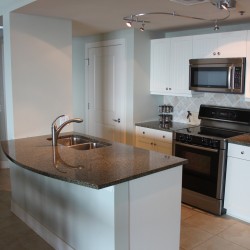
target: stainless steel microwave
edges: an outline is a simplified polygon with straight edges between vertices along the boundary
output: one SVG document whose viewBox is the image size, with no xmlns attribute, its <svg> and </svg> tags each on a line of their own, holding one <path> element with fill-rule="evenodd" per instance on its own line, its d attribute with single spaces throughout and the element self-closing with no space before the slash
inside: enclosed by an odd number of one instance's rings
<svg viewBox="0 0 250 250">
<path fill-rule="evenodd" d="M 228 93 L 243 94 L 245 87 L 245 66 L 246 58 L 209 58 L 205 59 L 189 59 L 189 89 L 195 91 L 209 92 Z"/>
</svg>

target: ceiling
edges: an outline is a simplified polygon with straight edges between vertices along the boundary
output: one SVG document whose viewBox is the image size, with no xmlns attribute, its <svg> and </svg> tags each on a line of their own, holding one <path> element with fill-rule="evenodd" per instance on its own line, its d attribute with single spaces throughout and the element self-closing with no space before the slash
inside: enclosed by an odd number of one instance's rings
<svg viewBox="0 0 250 250">
<path fill-rule="evenodd" d="M 208 19 L 220 19 L 226 16 L 226 11 L 218 8 L 211 4 L 211 2 L 202 2 L 203 1 L 211 1 L 209 0 L 197 0 L 203 3 L 192 5 L 185 5 L 167 0 L 127 0 L 125 1 L 119 0 L 37 0 L 36 1 L 17 10 L 16 12 L 27 14 L 61 18 L 72 20 L 73 24 L 73 36 L 85 36 L 109 32 L 126 28 L 125 22 L 123 21 L 123 17 L 133 14 L 149 12 L 175 12 L 182 15 L 190 15 L 196 17 L 200 17 Z M 145 25 L 145 30 L 163 30 L 168 31 L 181 30 L 193 28 L 210 27 L 214 27 L 214 22 L 208 21 L 204 21 L 166 15 L 150 15 L 145 18 L 151 23 Z M 230 17 L 224 21 L 219 21 L 218 24 L 223 25 L 250 22 L 250 0 L 237 0 L 236 7 L 230 10 Z M 244 11 L 243 16 L 238 12 Z M 183 0 L 189 2 L 194 0 Z M 135 25 L 139 28 L 139 24 Z"/>
</svg>

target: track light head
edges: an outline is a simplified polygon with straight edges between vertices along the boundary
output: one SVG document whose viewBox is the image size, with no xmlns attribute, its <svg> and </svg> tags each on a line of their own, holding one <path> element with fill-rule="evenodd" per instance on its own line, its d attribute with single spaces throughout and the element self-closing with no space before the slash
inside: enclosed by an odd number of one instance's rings
<svg viewBox="0 0 250 250">
<path fill-rule="evenodd" d="M 140 26 L 140 31 L 144 32 L 142 31 L 146 30 L 144 29 L 145 25 L 143 22 L 141 28 Z"/>
<path fill-rule="evenodd" d="M 126 23 L 127 27 L 131 28 L 132 26 L 132 21 L 127 21 Z"/>
<path fill-rule="evenodd" d="M 219 27 L 217 23 L 217 19 L 215 22 L 214 28 L 214 32 L 215 31 L 219 30 Z"/>
</svg>

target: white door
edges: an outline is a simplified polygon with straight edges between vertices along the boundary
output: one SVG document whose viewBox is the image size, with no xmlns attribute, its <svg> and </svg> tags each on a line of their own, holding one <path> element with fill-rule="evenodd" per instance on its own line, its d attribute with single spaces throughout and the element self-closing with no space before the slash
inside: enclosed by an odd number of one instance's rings
<svg viewBox="0 0 250 250">
<path fill-rule="evenodd" d="M 121 44 L 106 46 L 88 48 L 88 124 L 88 133 L 91 135 L 113 141 L 121 142 L 125 142 L 125 106 L 126 108 L 125 99 L 125 72 L 124 45 Z"/>
</svg>

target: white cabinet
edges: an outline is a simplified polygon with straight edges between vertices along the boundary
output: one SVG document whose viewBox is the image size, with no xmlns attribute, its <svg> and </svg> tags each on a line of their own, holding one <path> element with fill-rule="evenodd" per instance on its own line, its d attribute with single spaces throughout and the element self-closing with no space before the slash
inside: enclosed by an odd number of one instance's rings
<svg viewBox="0 0 250 250">
<path fill-rule="evenodd" d="M 246 57 L 247 50 L 246 46 L 247 36 L 247 31 L 239 31 L 220 33 L 213 34 L 197 35 L 193 36 L 193 58 L 215 58 L 222 57 L 220 58 L 231 57 Z"/>
<path fill-rule="evenodd" d="M 227 210 L 227 214 L 250 223 L 250 162 L 250 147 L 233 144 L 229 143 L 228 153 L 227 170 L 226 176 L 225 199 L 224 206 Z"/>
<path fill-rule="evenodd" d="M 191 92 L 189 89 L 189 59 L 192 58 L 192 36 L 186 36 L 184 37 L 180 37 L 159 39 L 151 41 L 151 59 L 150 82 L 150 90 L 151 94 L 182 96 L 191 96 Z"/>
<path fill-rule="evenodd" d="M 169 82 L 170 66 L 170 39 L 157 39 L 151 41 L 151 48 L 150 79 L 150 93 L 161 94 L 165 92 L 166 92 L 166 88 L 170 88 L 172 87 L 168 86 Z"/>
<path fill-rule="evenodd" d="M 247 38 L 247 51 L 246 68 L 245 89 L 245 99 L 246 101 L 250 101 L 250 31 L 248 31 Z"/>
<path fill-rule="evenodd" d="M 142 148 L 149 150 L 152 150 L 164 153 L 171 155 L 172 153 L 172 132 L 165 131 L 147 128 L 136 126 L 136 146 Z"/>
<path fill-rule="evenodd" d="M 170 66 L 170 81 L 169 81 L 172 85 L 172 91 L 174 95 L 185 96 L 191 96 L 191 92 L 189 89 L 189 61 L 192 57 L 192 40 L 193 40 L 191 36 L 184 36 L 186 37 L 181 37 L 171 38 L 171 50 L 170 59 L 171 63 Z"/>
</svg>

